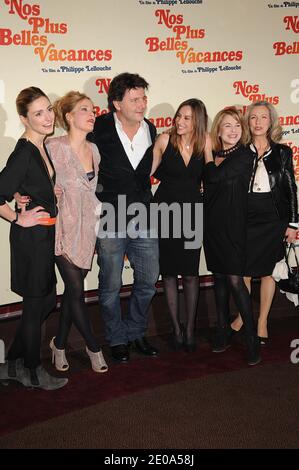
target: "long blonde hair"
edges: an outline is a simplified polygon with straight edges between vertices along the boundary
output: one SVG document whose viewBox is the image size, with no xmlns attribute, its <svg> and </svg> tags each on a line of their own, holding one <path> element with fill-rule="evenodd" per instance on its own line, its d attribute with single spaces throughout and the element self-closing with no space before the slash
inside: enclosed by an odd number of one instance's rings
<svg viewBox="0 0 299 470">
<path fill-rule="evenodd" d="M 247 132 L 245 144 L 252 142 L 252 136 L 250 132 L 250 128 L 249 123 L 251 113 L 254 108 L 260 106 L 264 106 L 268 109 L 270 118 L 270 126 L 267 132 L 267 138 L 269 142 L 272 141 L 277 144 L 281 140 L 283 133 L 281 125 L 279 124 L 279 120 L 277 112 L 275 108 L 272 104 L 267 101 L 262 101 L 257 101 L 248 106 L 246 110 L 245 116 L 245 120 L 248 129 Z"/>
</svg>

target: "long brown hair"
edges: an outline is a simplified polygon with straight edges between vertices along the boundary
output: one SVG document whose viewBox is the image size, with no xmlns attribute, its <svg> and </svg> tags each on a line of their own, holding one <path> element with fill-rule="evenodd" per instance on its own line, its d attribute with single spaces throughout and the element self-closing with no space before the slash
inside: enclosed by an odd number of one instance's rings
<svg viewBox="0 0 299 470">
<path fill-rule="evenodd" d="M 207 128 L 208 117 L 205 105 L 201 100 L 195 98 L 191 98 L 181 103 L 178 108 L 176 112 L 174 118 L 174 122 L 178 114 L 183 106 L 190 106 L 192 112 L 193 134 L 192 138 L 193 148 L 193 155 L 200 155 L 204 152 L 206 134 Z M 175 149 L 179 149 L 181 138 L 177 133 L 175 125 L 170 134 L 170 141 Z"/>
</svg>

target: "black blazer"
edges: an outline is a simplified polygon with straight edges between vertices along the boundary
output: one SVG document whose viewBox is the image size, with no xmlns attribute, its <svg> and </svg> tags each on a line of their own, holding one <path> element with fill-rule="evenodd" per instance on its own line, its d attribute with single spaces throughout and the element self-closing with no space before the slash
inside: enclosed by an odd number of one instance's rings
<svg viewBox="0 0 299 470">
<path fill-rule="evenodd" d="M 285 145 L 271 142 L 271 146 L 272 152 L 263 158 L 263 161 L 268 174 L 272 197 L 278 214 L 281 219 L 288 218 L 289 223 L 298 223 L 298 217 L 297 186 L 295 181 L 293 165 L 292 152 L 291 148 Z"/>
<path fill-rule="evenodd" d="M 152 198 L 150 178 L 150 174 L 153 156 L 153 145 L 148 148 L 135 170 L 132 166 L 128 158 L 118 135 L 115 125 L 114 117 L 112 112 L 96 117 L 92 140 L 97 146 L 99 150 L 101 157 L 98 180 L 98 184 L 96 193 L 98 198 L 103 202 L 109 202 L 116 205 L 118 195 L 126 195 L 127 199 L 127 205 L 133 202 L 141 202 L 147 204 Z M 156 136 L 156 128 L 151 122 L 146 119 L 145 120 L 148 125 L 153 144 Z"/>
</svg>

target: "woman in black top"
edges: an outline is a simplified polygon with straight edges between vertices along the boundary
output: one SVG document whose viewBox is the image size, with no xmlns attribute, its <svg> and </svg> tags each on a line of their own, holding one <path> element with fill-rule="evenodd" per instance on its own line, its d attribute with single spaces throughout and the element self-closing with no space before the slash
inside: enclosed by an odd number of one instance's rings
<svg viewBox="0 0 299 470">
<path fill-rule="evenodd" d="M 187 352 L 195 351 L 195 344 L 194 331 L 199 289 L 199 280 L 198 276 L 199 266 L 200 250 L 202 239 L 202 199 L 200 191 L 204 162 L 203 155 L 207 125 L 207 112 L 204 104 L 199 99 L 190 99 L 181 103 L 174 117 L 174 126 L 170 134 L 163 134 L 158 137 L 154 147 L 154 156 L 152 172 L 160 165 L 155 175 L 161 182 L 154 196 L 154 201 L 170 210 L 161 219 L 159 234 L 159 247 L 160 269 L 163 279 L 164 290 L 174 329 L 174 345 L 176 350 L 182 349 L 184 341 Z M 179 303 L 177 285 L 178 274 L 182 276 L 185 301 L 186 321 L 184 335 L 179 315 Z M 171 207 L 175 210 L 175 215 L 171 215 Z M 169 223 L 169 233 L 166 227 Z M 163 226 L 166 230 L 163 234 Z"/>
<path fill-rule="evenodd" d="M 253 157 L 250 151 L 242 145 L 244 133 L 244 124 L 241 116 L 235 106 L 221 110 L 213 121 L 211 132 L 211 138 L 207 137 L 205 153 L 206 166 L 204 176 L 204 247 L 208 269 L 213 272 L 218 325 L 213 351 L 218 352 L 225 351 L 230 344 L 231 334 L 229 311 L 229 297 L 231 292 L 244 322 L 248 354 L 248 365 L 254 365 L 261 361 L 259 344 L 255 330 L 249 292 L 243 280 L 246 260 L 247 193 L 253 164 Z"/>
<path fill-rule="evenodd" d="M 21 91 L 16 99 L 17 111 L 26 130 L 17 143 L 4 168 L 0 174 L 0 216 L 11 222 L 10 240 L 11 252 L 11 290 L 23 297 L 23 312 L 16 335 L 7 355 L 7 362 L 0 366 L 0 380 L 17 380 L 25 386 L 41 388 L 47 390 L 59 389 L 67 383 L 67 379 L 58 379 L 49 375 L 41 365 L 40 360 L 41 325 L 56 304 L 56 281 L 54 265 L 55 218 L 57 213 L 54 189 L 55 179 L 55 172 L 44 145 L 44 138 L 53 132 L 54 114 L 52 106 L 48 98 L 39 88 L 31 87 Z M 27 209 L 19 213 L 12 210 L 6 201 L 11 201 L 15 192 L 29 195 L 31 200 Z"/>
<path fill-rule="evenodd" d="M 261 344 L 266 344 L 268 337 L 267 320 L 275 291 L 275 282 L 271 275 L 277 261 L 284 257 L 283 238 L 288 242 L 293 242 L 296 237 L 296 232 L 298 225 L 297 188 L 294 176 L 292 152 L 288 146 L 279 143 L 282 137 L 282 129 L 278 122 L 278 116 L 273 105 L 265 101 L 260 101 L 252 104 L 247 109 L 245 118 L 248 124 L 250 132 L 247 139 L 255 159 L 255 163 L 249 188 L 248 201 L 249 208 L 248 217 L 248 236 L 247 259 L 245 270 L 246 277 L 245 281 L 249 291 L 251 277 L 261 277 L 260 311 L 258 321 L 258 334 Z M 239 330 L 243 324 L 242 319 L 239 315 L 232 324 L 233 330 Z"/>
</svg>

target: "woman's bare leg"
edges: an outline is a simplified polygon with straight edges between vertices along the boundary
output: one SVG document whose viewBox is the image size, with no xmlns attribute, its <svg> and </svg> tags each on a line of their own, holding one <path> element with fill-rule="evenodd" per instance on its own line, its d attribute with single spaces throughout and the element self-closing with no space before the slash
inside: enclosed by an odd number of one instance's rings
<svg viewBox="0 0 299 470">
<path fill-rule="evenodd" d="M 267 321 L 270 310 L 275 292 L 276 286 L 274 279 L 270 276 L 266 276 L 261 278 L 260 299 L 260 311 L 258 321 L 258 326 L 257 328 L 258 336 L 266 338 L 268 337 Z"/>
</svg>

